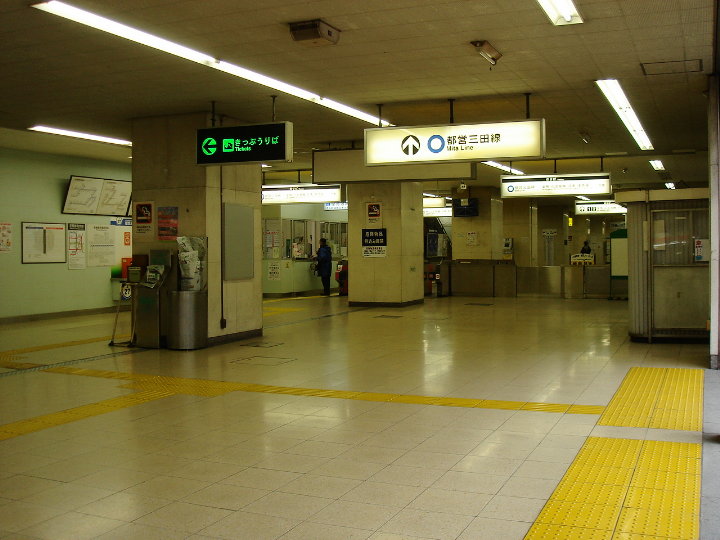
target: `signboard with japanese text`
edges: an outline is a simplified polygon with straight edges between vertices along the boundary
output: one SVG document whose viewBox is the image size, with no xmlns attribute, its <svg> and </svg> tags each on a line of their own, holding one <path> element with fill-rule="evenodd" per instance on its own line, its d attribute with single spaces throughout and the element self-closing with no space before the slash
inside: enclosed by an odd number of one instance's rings
<svg viewBox="0 0 720 540">
<path fill-rule="evenodd" d="M 394 164 L 474 161 L 497 159 L 540 158 L 545 156 L 545 132 L 544 119 L 510 122 L 475 124 L 452 124 L 429 126 L 374 128 L 365 130 L 365 162 L 367 166 Z"/>
<path fill-rule="evenodd" d="M 22 264 L 35 263 L 65 263 L 67 259 L 66 246 L 66 223 L 54 223 L 22 222 Z"/>
<path fill-rule="evenodd" d="M 288 121 L 268 124 L 260 124 L 200 129 L 197 131 L 196 148 L 196 163 L 200 165 L 210 165 L 236 163 L 265 162 L 281 161 L 286 162 L 293 162 L 293 124 Z"/>
<path fill-rule="evenodd" d="M 72 270 L 85 269 L 87 265 L 86 234 L 86 225 L 77 223 L 68 223 L 67 228 L 68 269 Z"/>
<path fill-rule="evenodd" d="M 575 201 L 575 214 L 627 214 L 627 208 L 610 200 L 604 200 L 602 201 L 587 201 L 585 202 Z"/>
<path fill-rule="evenodd" d="M 531 176 L 505 175 L 501 176 L 501 197 L 530 197 L 576 195 L 606 195 L 611 193 L 610 173 L 594 173 L 592 174 L 540 175 Z"/>
<path fill-rule="evenodd" d="M 384 227 L 379 229 L 362 229 L 362 251 L 363 257 L 386 257 L 387 243 L 387 231 Z"/>
<path fill-rule="evenodd" d="M 314 203 L 337 202 L 341 201 L 341 189 L 339 185 L 330 185 L 320 186 L 314 185 L 276 186 L 263 186 L 262 193 L 262 204 Z"/>
</svg>

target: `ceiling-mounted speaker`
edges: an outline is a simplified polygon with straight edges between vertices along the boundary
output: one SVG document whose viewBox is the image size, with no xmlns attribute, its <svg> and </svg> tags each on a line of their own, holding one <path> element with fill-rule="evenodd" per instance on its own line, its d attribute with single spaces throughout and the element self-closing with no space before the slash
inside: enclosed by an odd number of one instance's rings
<svg viewBox="0 0 720 540">
<path fill-rule="evenodd" d="M 334 45 L 339 41 L 340 31 L 326 23 L 320 19 L 288 23 L 293 40 L 312 46 Z"/>
</svg>

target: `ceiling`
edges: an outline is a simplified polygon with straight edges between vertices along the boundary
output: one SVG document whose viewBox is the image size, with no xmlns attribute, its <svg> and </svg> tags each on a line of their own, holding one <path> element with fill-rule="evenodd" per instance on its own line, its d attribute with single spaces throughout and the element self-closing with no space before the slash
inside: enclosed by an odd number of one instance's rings
<svg viewBox="0 0 720 540">
<path fill-rule="evenodd" d="M 122 0 L 69 0 L 72 4 L 376 115 L 381 103 L 383 117 L 398 126 L 450 123 L 450 98 L 456 124 L 539 118 L 546 119 L 547 160 L 511 164 L 529 174 L 610 171 L 614 189 L 661 188 L 669 177 L 681 187 L 707 186 L 707 77 L 714 68 L 715 0 L 574 0 L 585 24 L 553 27 L 535 0 L 262 0 Z M 129 139 L 132 118 L 210 110 L 214 100 L 218 113 L 248 124 L 272 120 L 272 90 L 31 8 L 28 0 L 1 0 L 0 13 L 0 146 L 35 149 L 41 146 L 53 152 L 125 160 L 129 150 L 98 143 L 76 142 L 49 143 L 58 137 L 25 133 L 27 126 L 41 124 Z M 294 122 L 295 158 L 293 164 L 277 165 L 265 173 L 267 181 L 309 180 L 313 149 L 362 147 L 363 129 L 374 126 L 283 93 L 276 100 L 276 119 Z M 640 151 L 593 81 L 602 78 L 618 78 L 654 145 L 655 151 Z M 320 18 L 341 31 L 338 44 L 315 47 L 292 40 L 287 23 Z M 487 40 L 504 55 L 493 68 L 469 44 L 475 40 Z M 480 165 L 476 184 L 499 185 L 499 171 Z M 648 159 L 662 159 L 667 171 L 661 176 L 648 165 Z M 437 183 L 437 191 L 449 188 Z"/>
</svg>

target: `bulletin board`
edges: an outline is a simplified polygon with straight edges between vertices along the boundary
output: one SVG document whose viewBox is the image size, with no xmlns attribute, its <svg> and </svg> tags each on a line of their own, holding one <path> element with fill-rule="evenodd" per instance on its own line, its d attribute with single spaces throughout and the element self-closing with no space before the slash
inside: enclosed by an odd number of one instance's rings
<svg viewBox="0 0 720 540">
<path fill-rule="evenodd" d="M 60 223 L 22 222 L 22 264 L 45 263 L 65 263 L 67 254 L 66 249 L 66 224 Z"/>
</svg>

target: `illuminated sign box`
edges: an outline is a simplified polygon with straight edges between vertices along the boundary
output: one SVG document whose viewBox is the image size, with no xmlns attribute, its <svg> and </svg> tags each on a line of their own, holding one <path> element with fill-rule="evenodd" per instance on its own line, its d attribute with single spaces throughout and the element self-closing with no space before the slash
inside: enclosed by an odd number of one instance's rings
<svg viewBox="0 0 720 540">
<path fill-rule="evenodd" d="M 501 197 L 527 197 L 593 195 L 606 195 L 611 193 L 610 173 L 595 173 L 593 174 L 547 175 L 529 176 L 517 176 L 505 175 L 501 176 Z"/>
<path fill-rule="evenodd" d="M 579 215 L 582 214 L 627 214 L 627 208 L 610 200 L 605 201 L 592 201 L 584 202 L 576 201 L 575 206 L 575 214 Z"/>
<path fill-rule="evenodd" d="M 346 202 L 328 202 L 324 203 L 324 210 L 327 211 L 331 211 L 348 210 L 348 203 Z"/>
<path fill-rule="evenodd" d="M 293 162 L 293 125 L 289 122 L 279 122 L 279 123 L 247 125 L 201 129 L 197 130 L 196 147 L 196 164 L 203 165 L 281 161 L 284 162 Z"/>
<path fill-rule="evenodd" d="M 375 128 L 365 130 L 365 162 L 367 166 L 394 164 L 473 161 L 495 159 L 542 158 L 545 152 L 545 134 L 544 119 L 512 122 L 474 124 L 454 124 L 427 126 Z"/>
<path fill-rule="evenodd" d="M 316 185 L 284 185 L 282 186 L 263 186 L 262 191 L 262 204 L 282 204 L 305 203 L 316 203 L 337 202 L 341 201 L 340 185 L 326 185 L 322 186 Z"/>
</svg>

